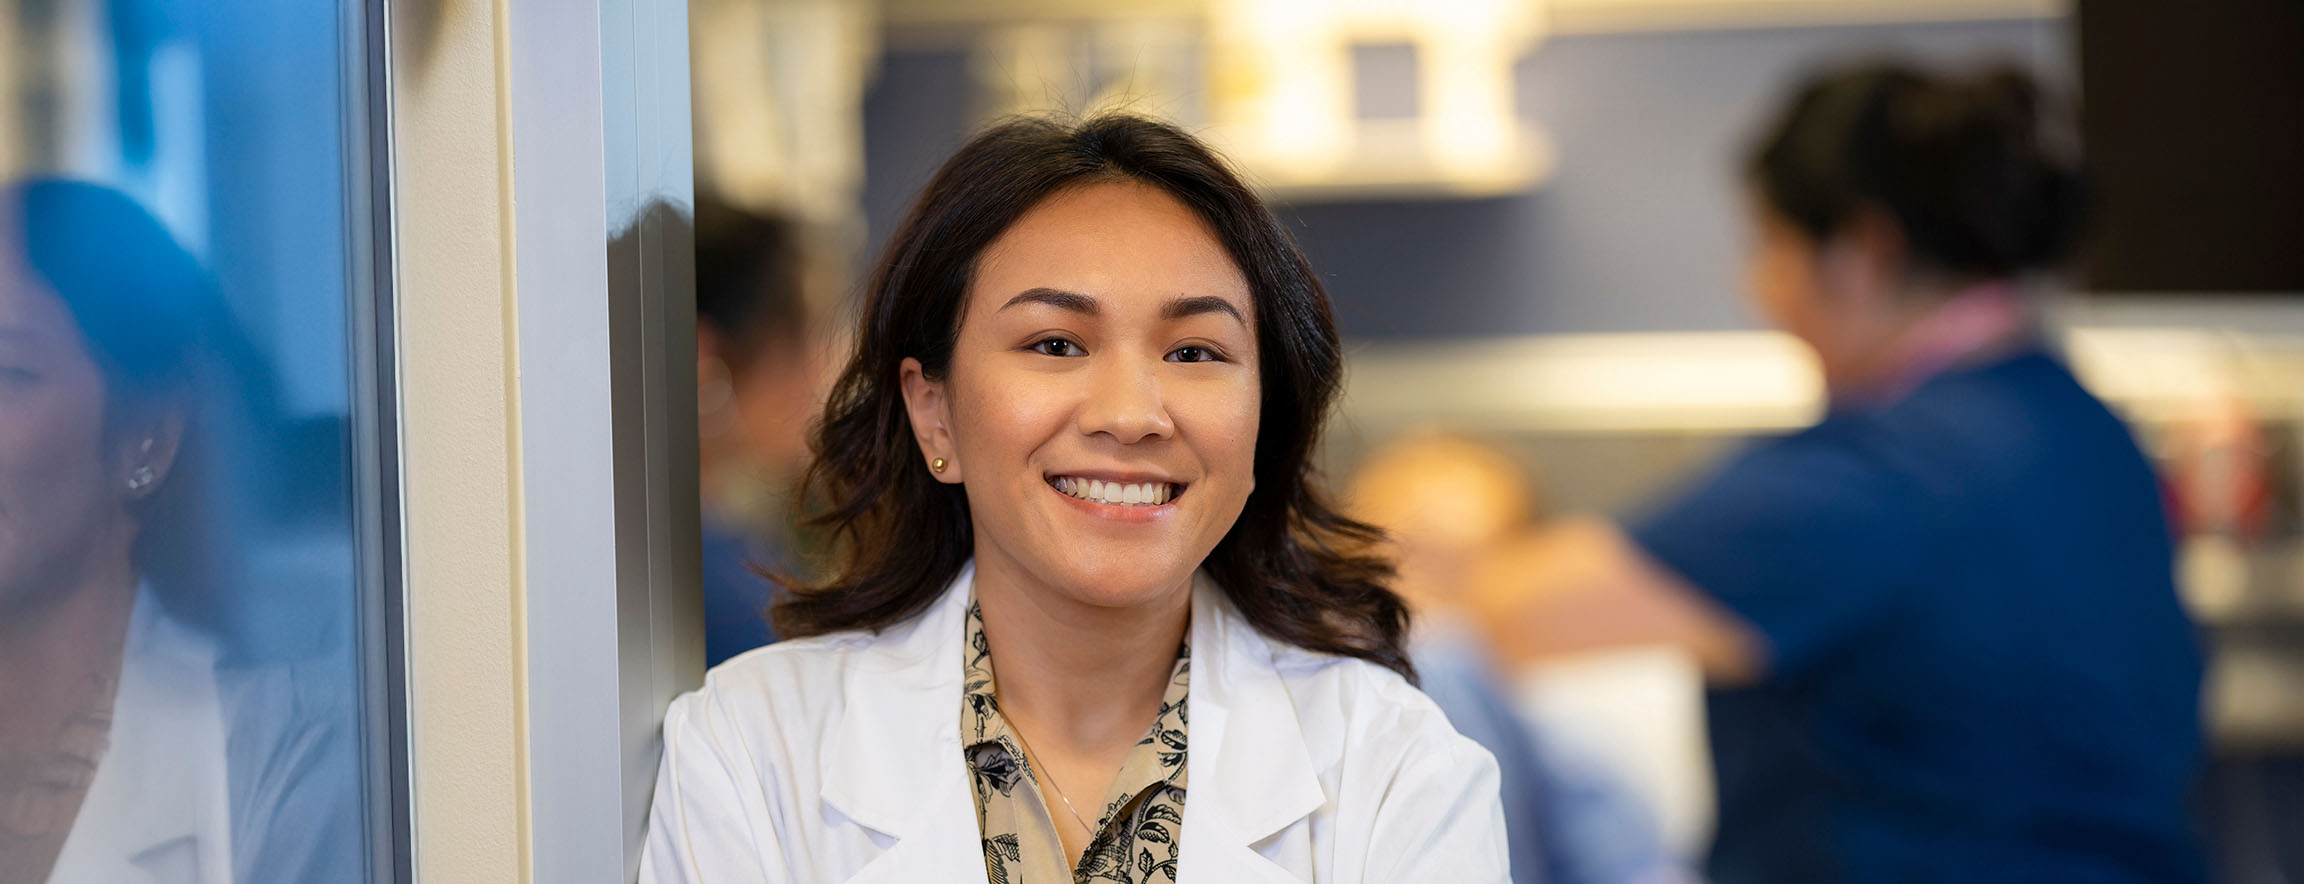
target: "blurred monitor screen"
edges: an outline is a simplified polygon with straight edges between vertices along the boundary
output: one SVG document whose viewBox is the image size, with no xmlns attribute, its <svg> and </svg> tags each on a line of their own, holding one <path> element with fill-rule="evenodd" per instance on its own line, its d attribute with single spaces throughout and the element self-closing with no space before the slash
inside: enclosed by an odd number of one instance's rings
<svg viewBox="0 0 2304 884">
<path fill-rule="evenodd" d="M 2100 292 L 2248 292 L 2304 294 L 2304 0 L 2080 0 L 2077 5 L 2082 79 L 2082 127 L 2096 177 L 2095 229 L 2081 270 L 2088 289 Z"/>
</svg>

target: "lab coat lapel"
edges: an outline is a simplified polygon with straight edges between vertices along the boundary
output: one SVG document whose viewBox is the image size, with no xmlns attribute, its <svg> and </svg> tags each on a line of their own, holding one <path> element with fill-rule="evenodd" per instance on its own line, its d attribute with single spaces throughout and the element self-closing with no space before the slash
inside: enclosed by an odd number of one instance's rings
<svg viewBox="0 0 2304 884">
<path fill-rule="evenodd" d="M 970 566 L 927 613 L 892 631 L 849 672 L 844 689 L 850 702 L 832 744 L 823 799 L 832 810 L 897 842 L 856 875 L 849 884 L 909 884 L 916 881 L 976 880 L 984 858 L 958 735 L 964 613 L 974 573 Z M 1194 657 L 1189 699 L 1189 777 L 1179 879 L 1197 884 L 1296 882 L 1300 879 L 1255 850 L 1257 844 L 1308 816 L 1327 802 L 1269 643 L 1237 614 L 1214 583 L 1202 575 L 1194 583 L 1192 638 Z M 922 752 L 921 734 L 933 734 L 930 751 Z"/>
<path fill-rule="evenodd" d="M 216 653 L 212 643 L 166 617 L 149 591 L 141 591 L 131 623 L 117 695 L 110 744 L 50 881 L 55 884 L 227 884 L 233 878 L 224 723 L 215 678 Z"/>
<path fill-rule="evenodd" d="M 844 676 L 843 692 L 849 703 L 828 749 L 823 801 L 832 811 L 895 840 L 895 844 L 848 880 L 853 884 L 896 884 L 900 882 L 982 880 L 983 854 L 958 733 L 962 693 L 964 616 L 974 575 L 970 564 L 926 613 L 892 629 L 869 649 Z"/>
<path fill-rule="evenodd" d="M 926 814 L 895 845 L 848 879 L 847 884 L 914 884 L 925 881 L 985 881 L 986 867 L 972 799 L 964 779 L 940 777 L 929 800 L 915 802 Z"/>
<path fill-rule="evenodd" d="M 1237 613 L 1219 587 L 1203 575 L 1194 584 L 1192 641 L 1194 658 L 1189 697 L 1189 784 L 1180 856 L 1180 882 L 1292 882 L 1301 880 L 1255 850 L 1255 845 L 1305 818 L 1328 802 L 1290 697 L 1275 665 L 1271 644 Z"/>
</svg>

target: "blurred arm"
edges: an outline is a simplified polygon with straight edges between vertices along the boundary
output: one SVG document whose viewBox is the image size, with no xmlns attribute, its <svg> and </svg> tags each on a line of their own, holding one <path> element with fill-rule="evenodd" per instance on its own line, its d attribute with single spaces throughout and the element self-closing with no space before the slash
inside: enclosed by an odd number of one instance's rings
<svg viewBox="0 0 2304 884">
<path fill-rule="evenodd" d="M 1864 422 L 1829 423 L 1753 447 L 1710 476 L 1691 483 L 1628 529 L 1602 520 L 1577 520 L 1544 530 L 1486 567 L 1479 591 L 1486 629 L 1508 659 L 1532 658 L 1597 648 L 1644 644 L 1675 646 L 1691 654 L 1714 684 L 1731 685 L 1791 676 L 1826 665 L 1927 587 L 1949 536 L 1937 489 L 1899 465 L 1900 447 Z"/>
<path fill-rule="evenodd" d="M 1480 569 L 1471 601 L 1478 622 L 1495 652 L 1507 663 L 1613 648 L 1662 645 L 1680 649 L 1697 661 L 1709 681 L 1725 685 L 1747 684 L 1766 674 L 1764 643 L 1749 624 L 1649 557 L 1615 523 L 1598 519 L 1565 520 L 1515 544 Z"/>
</svg>

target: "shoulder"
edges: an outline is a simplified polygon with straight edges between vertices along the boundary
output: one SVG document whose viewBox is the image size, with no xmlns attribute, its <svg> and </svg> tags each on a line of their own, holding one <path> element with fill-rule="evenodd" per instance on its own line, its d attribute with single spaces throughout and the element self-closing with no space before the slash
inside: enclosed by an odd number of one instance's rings
<svg viewBox="0 0 2304 884">
<path fill-rule="evenodd" d="M 859 671 L 889 668 L 890 662 L 874 652 L 886 637 L 856 630 L 773 643 L 736 656 L 707 671 L 703 685 L 675 699 L 667 713 L 667 739 L 681 727 L 701 725 L 757 736 L 765 732 L 815 728 L 837 718 L 842 709 L 848 676 Z"/>
<path fill-rule="evenodd" d="M 1920 389 L 1898 410 L 1899 428 L 1909 435 L 1926 438 L 1945 451 L 1974 460 L 1991 460 L 2013 464 L 2030 460 L 2048 465 L 2070 462 L 2075 456 L 2142 456 L 2129 429 L 2105 403 L 2087 390 L 2062 361 L 2044 353 L 2031 353 L 1934 381 Z"/>
<path fill-rule="evenodd" d="M 2006 448 L 2012 443 L 2047 442 L 2044 435 L 2079 427 L 2120 426 L 2110 410 L 2081 384 L 2062 361 L 2044 352 L 2026 351 L 1988 363 L 1948 371 L 1928 380 L 1894 403 L 1870 409 L 1837 411 L 1826 423 L 1897 439 L 1906 444 L 1973 456 Z"/>
<path fill-rule="evenodd" d="M 293 781 L 351 751 L 351 731 L 356 720 L 355 672 L 348 647 L 321 653 L 265 656 L 243 650 L 208 630 L 171 616 L 164 605 L 140 603 L 130 651 L 136 663 L 178 689 L 198 679 L 212 679 L 215 709 L 226 729 L 231 774 L 236 788 L 246 788 L 252 782 Z"/>
<path fill-rule="evenodd" d="M 1267 638 L 1274 670 L 1290 688 L 1290 693 L 1338 691 L 1362 695 L 1378 708 L 1413 708 L 1420 702 L 1429 706 L 1429 701 L 1399 673 L 1371 661 L 1301 648 L 1282 641 Z"/>
<path fill-rule="evenodd" d="M 226 657 L 214 667 L 216 694 L 227 732 L 225 761 L 236 863 L 250 880 L 344 880 L 356 875 L 359 832 L 354 698 L 351 661 L 343 653 L 313 657 L 258 661 Z"/>
<path fill-rule="evenodd" d="M 1754 442 L 1672 494 L 1667 495 L 1632 523 L 1634 538 L 1645 541 L 1658 534 L 1685 533 L 1726 536 L 1810 531 L 1828 524 L 1859 528 L 1880 522 L 1899 523 L 1922 514 L 1940 490 L 1929 481 L 1944 453 L 1917 430 L 1907 410 L 1891 414 L 1864 412 L 1837 413 L 1799 431 Z"/>
<path fill-rule="evenodd" d="M 1370 661 L 1306 650 L 1272 640 L 1274 667 L 1294 703 L 1308 749 L 1329 763 L 1349 758 L 1390 759 L 1390 763 L 1404 765 L 1421 759 L 1446 758 L 1462 764 L 1493 764 L 1486 751 L 1455 729 L 1437 704 L 1399 673 Z"/>
<path fill-rule="evenodd" d="M 1507 862 L 1499 764 L 1486 748 L 1459 734 L 1434 702 L 1398 673 L 1368 661 L 1275 647 L 1274 663 L 1296 708 L 1305 747 L 1328 801 L 1320 811 L 1337 856 L 1362 869 L 1363 880 L 1504 881 Z"/>
<path fill-rule="evenodd" d="M 668 749 L 724 755 L 767 770 L 802 771 L 818 769 L 820 759 L 850 750 L 837 744 L 844 726 L 887 729 L 892 719 L 904 722 L 899 729 L 911 737 L 920 723 L 931 721 L 930 699 L 950 687 L 953 705 L 943 717 L 957 723 L 962 609 L 957 592 L 948 592 L 945 598 L 916 615 L 877 631 L 850 630 L 790 639 L 742 653 L 708 670 L 702 686 L 675 699 L 666 712 L 663 735 Z"/>
<path fill-rule="evenodd" d="M 740 695 L 771 685 L 784 688 L 788 680 L 839 672 L 857 664 L 885 641 L 885 635 L 861 631 L 844 631 L 776 642 L 737 655 L 708 670 L 702 688 L 696 693 L 722 693 Z"/>
</svg>

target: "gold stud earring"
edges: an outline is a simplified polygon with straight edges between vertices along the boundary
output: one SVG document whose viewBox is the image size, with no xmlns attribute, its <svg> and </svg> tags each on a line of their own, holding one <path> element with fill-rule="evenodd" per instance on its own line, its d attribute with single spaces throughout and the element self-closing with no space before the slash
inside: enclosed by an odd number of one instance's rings
<svg viewBox="0 0 2304 884">
<path fill-rule="evenodd" d="M 942 458 L 935 458 L 932 462 L 931 466 L 933 471 L 937 473 L 941 473 L 945 471 L 948 462 Z"/>
</svg>

